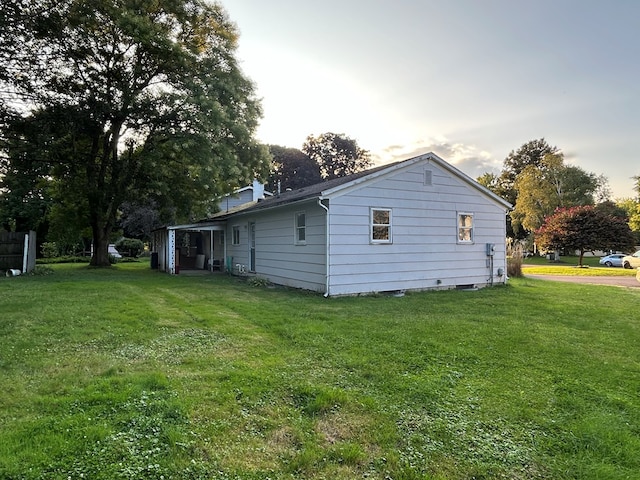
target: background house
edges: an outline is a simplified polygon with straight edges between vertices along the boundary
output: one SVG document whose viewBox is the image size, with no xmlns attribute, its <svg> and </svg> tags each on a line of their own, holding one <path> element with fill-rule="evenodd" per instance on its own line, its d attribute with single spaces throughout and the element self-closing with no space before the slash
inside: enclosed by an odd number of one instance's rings
<svg viewBox="0 0 640 480">
<path fill-rule="evenodd" d="M 274 283 L 321 292 L 327 295 L 345 295 L 388 291 L 479 287 L 506 282 L 506 214 L 512 206 L 434 154 L 430 153 L 403 161 L 236 206 L 195 225 L 169 227 L 166 231 L 198 231 L 211 248 L 201 254 L 224 262 L 225 268 L 234 273 L 260 276 Z M 169 251 L 163 270 L 172 272 L 171 255 Z"/>
<path fill-rule="evenodd" d="M 237 190 L 232 194 L 226 195 L 221 201 L 219 205 L 219 211 L 228 212 L 238 206 L 273 196 L 271 192 L 266 191 L 263 184 L 257 180 L 254 180 L 252 185 L 241 188 Z"/>
</svg>

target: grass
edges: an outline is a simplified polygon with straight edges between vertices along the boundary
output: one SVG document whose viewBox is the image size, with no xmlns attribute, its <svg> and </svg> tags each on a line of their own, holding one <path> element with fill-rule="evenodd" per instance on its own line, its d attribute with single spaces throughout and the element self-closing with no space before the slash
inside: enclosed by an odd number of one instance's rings
<svg viewBox="0 0 640 480">
<path fill-rule="evenodd" d="M 452 291 L 413 293 L 400 298 L 379 296 L 326 299 L 317 294 L 252 285 L 224 275 L 194 277 L 162 275 L 141 264 L 121 264 L 105 272 L 78 265 L 54 265 L 52 275 L 0 279 L 0 479 L 124 478 L 229 479 L 494 479 L 560 479 L 633 478 L 640 469 L 640 313 L 630 307 L 640 300 L 638 289 L 552 283 L 525 278 L 511 281 L 509 285 L 472 292 Z"/>
<path fill-rule="evenodd" d="M 577 256 L 562 256 L 558 262 L 553 262 L 548 260 L 544 257 L 529 257 L 523 260 L 523 273 L 547 275 L 591 276 L 636 276 L 636 269 L 626 269 L 619 267 L 607 267 L 599 264 L 599 257 L 583 257 L 583 266 L 579 268 L 579 260 Z"/>
</svg>

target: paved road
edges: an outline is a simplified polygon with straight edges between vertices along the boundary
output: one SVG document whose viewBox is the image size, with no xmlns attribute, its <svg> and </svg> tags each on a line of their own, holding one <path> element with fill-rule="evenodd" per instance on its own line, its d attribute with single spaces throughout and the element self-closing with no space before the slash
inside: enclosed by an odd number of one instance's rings
<svg viewBox="0 0 640 480">
<path fill-rule="evenodd" d="M 640 282 L 634 276 L 604 276 L 600 277 L 596 276 L 573 276 L 551 275 L 540 275 L 526 274 L 525 272 L 525 277 L 535 278 L 554 281 L 568 282 L 573 283 L 596 284 L 627 287 L 640 288 Z"/>
</svg>

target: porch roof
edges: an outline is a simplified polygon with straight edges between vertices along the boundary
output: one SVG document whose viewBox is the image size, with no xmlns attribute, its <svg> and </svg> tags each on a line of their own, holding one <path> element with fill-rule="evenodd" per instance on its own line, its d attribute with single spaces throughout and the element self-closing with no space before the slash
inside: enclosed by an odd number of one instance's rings
<svg viewBox="0 0 640 480">
<path fill-rule="evenodd" d="M 225 222 L 208 222 L 188 224 L 167 226 L 167 230 L 178 230 L 201 231 L 221 231 L 225 229 Z"/>
</svg>

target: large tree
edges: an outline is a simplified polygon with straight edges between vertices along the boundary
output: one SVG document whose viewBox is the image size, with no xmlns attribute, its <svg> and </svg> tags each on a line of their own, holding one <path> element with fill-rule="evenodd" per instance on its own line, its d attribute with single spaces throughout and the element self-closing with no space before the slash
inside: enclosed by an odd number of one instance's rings
<svg viewBox="0 0 640 480">
<path fill-rule="evenodd" d="M 499 175 L 491 173 L 485 173 L 476 180 L 497 195 L 506 200 L 514 206 L 517 204 L 519 190 L 516 184 L 517 179 L 526 169 L 530 172 L 536 172 L 542 167 L 544 155 L 559 153 L 558 148 L 550 145 L 543 137 L 525 143 L 516 150 L 512 150 L 503 161 L 503 168 Z M 522 240 L 528 237 L 530 233 L 527 229 L 521 228 L 521 223 L 511 221 L 513 217 L 509 214 L 506 218 L 507 233 L 509 237 Z"/>
<path fill-rule="evenodd" d="M 321 182 L 320 166 L 306 154 L 298 149 L 285 147 L 274 145 L 270 145 L 269 150 L 273 158 L 272 163 L 272 168 L 268 182 L 269 188 L 273 191 L 292 189 L 297 189 L 317 183 Z"/>
<path fill-rule="evenodd" d="M 617 201 L 616 205 L 623 210 L 624 210 L 629 219 L 629 226 L 634 233 L 635 237 L 635 245 L 640 245 L 640 201 L 630 198 L 625 198 Z"/>
<path fill-rule="evenodd" d="M 565 207 L 594 204 L 594 194 L 599 184 L 598 178 L 594 175 L 586 172 L 578 167 L 565 165 L 562 153 L 548 154 L 537 164 L 527 165 L 517 176 L 513 187 L 517 193 L 515 206 L 510 215 L 515 231 L 521 227 L 532 232 L 541 226 L 545 218 L 550 215 L 559 207 Z"/>
<path fill-rule="evenodd" d="M 5 28 L 0 43 L 0 89 L 4 96 L 0 108 L 10 109 L 21 118 L 40 122 L 45 131 L 52 131 L 44 151 L 31 148 L 32 154 L 42 156 L 50 167 L 48 176 L 56 181 L 56 200 L 81 207 L 80 215 L 91 228 L 95 247 L 92 265 L 108 265 L 108 237 L 116 224 L 119 207 L 127 200 L 143 198 L 174 206 L 182 215 L 204 213 L 208 201 L 229 191 L 229 185 L 241 184 L 267 172 L 268 151 L 252 138 L 261 112 L 252 84 L 241 71 L 235 58 L 238 32 L 221 7 L 203 0 L 38 0 L 4 0 L 0 22 Z M 39 143 L 27 134 L 11 141 L 22 143 L 25 151 Z M 9 152 L 4 159 L 16 158 Z"/>
<path fill-rule="evenodd" d="M 302 149 L 305 154 L 307 155 L 319 165 L 321 175 L 324 180 L 328 180 L 340 177 L 361 171 L 366 169 L 372 165 L 372 161 L 369 152 L 359 147 L 356 141 L 343 134 L 337 134 L 329 132 L 315 136 L 311 135 L 307 137 Z"/>
<path fill-rule="evenodd" d="M 503 168 L 500 175 L 498 184 L 494 192 L 498 194 L 511 203 L 515 205 L 517 198 L 517 191 L 516 182 L 518 177 L 527 167 L 531 168 L 540 169 L 543 167 L 543 160 L 546 155 L 553 155 L 559 152 L 558 147 L 549 145 L 545 138 L 541 138 L 526 142 L 516 150 L 512 150 L 508 155 L 503 162 Z"/>
<path fill-rule="evenodd" d="M 125 202 L 121 207 L 122 214 L 120 224 L 125 237 L 134 238 L 146 241 L 151 239 L 153 231 L 163 225 L 162 214 L 153 202 Z"/>
<path fill-rule="evenodd" d="M 22 142 L 18 139 L 24 136 L 28 136 L 36 142 L 40 139 L 47 138 L 47 132 L 42 131 L 37 123 L 15 118 L 2 129 L 3 136 L 0 142 L 0 205 L 0 229 L 22 231 L 33 230 L 37 231 L 39 236 L 46 231 L 47 214 L 51 206 L 51 183 L 48 177 L 50 166 L 44 159 L 44 155 L 35 155 L 33 150 L 23 148 Z"/>
<path fill-rule="evenodd" d="M 582 266 L 583 255 L 586 251 L 601 250 L 619 250 L 624 251 L 630 249 L 633 245 L 634 238 L 625 217 L 612 214 L 605 208 L 598 208 L 588 205 L 568 208 L 560 208 L 552 215 L 546 218 L 543 224 L 535 233 L 536 242 L 540 248 L 551 250 L 569 249 L 579 251 L 579 265 Z"/>
</svg>

